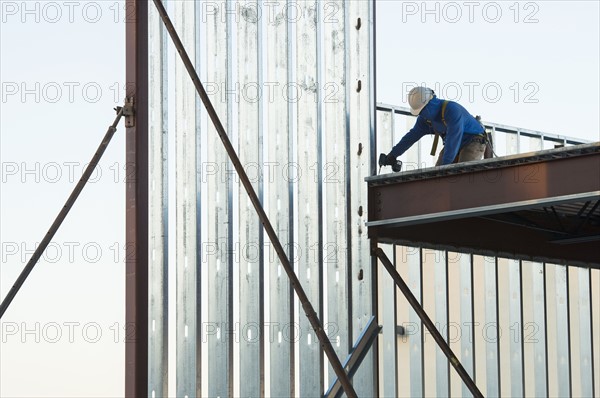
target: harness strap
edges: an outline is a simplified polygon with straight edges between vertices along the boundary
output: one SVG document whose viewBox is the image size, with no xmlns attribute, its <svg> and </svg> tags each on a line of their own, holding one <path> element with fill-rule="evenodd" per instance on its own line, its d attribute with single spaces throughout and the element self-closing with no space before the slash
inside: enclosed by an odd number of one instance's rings
<svg viewBox="0 0 600 398">
<path fill-rule="evenodd" d="M 446 108 L 448 104 L 449 101 L 445 100 L 442 105 L 441 116 L 442 121 L 445 127 L 446 126 L 447 128 L 447 124 L 445 118 L 445 114 Z"/>
<path fill-rule="evenodd" d="M 436 155 L 436 153 L 439 140 L 439 134 L 434 128 L 435 135 L 431 151 L 430 153 L 432 157 Z M 447 124 L 445 118 L 445 112 L 448 102 L 449 101 L 445 100 L 442 105 L 441 116 L 442 121 L 445 127 L 447 127 Z M 429 125 L 432 126 L 431 122 L 428 121 Z"/>
</svg>

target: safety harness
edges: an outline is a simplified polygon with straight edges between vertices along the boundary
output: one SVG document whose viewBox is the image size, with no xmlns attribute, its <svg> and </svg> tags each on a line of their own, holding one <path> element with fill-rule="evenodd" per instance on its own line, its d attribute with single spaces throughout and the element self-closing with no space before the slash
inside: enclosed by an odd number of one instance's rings
<svg viewBox="0 0 600 398">
<path fill-rule="evenodd" d="M 432 122 L 429 120 L 425 120 L 428 124 L 433 130 L 435 134 L 435 135 L 431 151 L 431 156 L 435 156 L 436 154 L 438 144 L 439 140 L 439 133 L 433 127 Z M 447 124 L 445 118 L 445 112 L 447 105 L 449 101 L 448 100 L 444 100 L 442 104 L 441 117 L 443 123 L 446 128 L 447 128 Z"/>
<path fill-rule="evenodd" d="M 489 158 L 497 155 L 493 151 L 493 146 L 491 136 L 487 131 L 484 124 L 481 121 L 481 117 L 477 116 L 476 119 L 482 127 L 484 131 L 481 135 L 484 137 L 485 143 L 491 154 L 486 154 L 485 158 Z M 433 126 L 431 121 L 426 119 L 426 121 L 435 134 L 434 139 L 431 150 L 431 156 L 435 156 L 436 154 L 438 144 L 440 135 Z M 449 101 L 445 99 L 442 104 L 441 115 L 441 119 L 445 127 L 447 128 L 447 125 L 445 117 L 445 113 L 447 105 Z"/>
</svg>

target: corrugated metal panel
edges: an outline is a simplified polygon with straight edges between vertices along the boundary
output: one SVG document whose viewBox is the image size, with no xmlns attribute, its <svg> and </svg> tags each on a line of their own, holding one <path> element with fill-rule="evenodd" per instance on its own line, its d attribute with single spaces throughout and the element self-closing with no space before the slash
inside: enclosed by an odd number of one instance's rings
<svg viewBox="0 0 600 398">
<path fill-rule="evenodd" d="M 396 298 L 396 286 L 383 267 L 379 264 L 378 278 L 379 308 L 379 322 L 382 326 L 382 333 L 380 341 L 378 366 L 381 370 L 379 376 L 380 396 L 385 397 L 394 397 L 398 395 L 397 382 L 397 332 L 396 327 L 397 323 L 396 316 L 397 305 Z M 394 143 L 393 126 L 394 113 L 390 112 L 378 112 L 377 131 L 377 143 L 378 149 L 376 153 L 387 153 Z M 382 245 L 382 247 L 388 257 L 396 264 L 395 255 L 395 245 Z"/>
<path fill-rule="evenodd" d="M 155 8 L 149 7 L 149 52 L 156 55 L 149 59 L 149 129 L 149 182 L 150 186 L 149 209 L 150 264 L 149 273 L 149 361 L 149 375 L 148 394 L 153 397 L 164 397 L 168 396 L 168 273 L 168 205 L 167 148 L 168 127 L 167 112 L 167 71 L 166 32 Z"/>
<path fill-rule="evenodd" d="M 547 329 L 548 331 L 548 395 L 553 396 L 570 396 L 569 334 L 568 313 L 568 296 L 566 267 L 561 265 L 545 264 L 546 270 L 546 279 L 548 319 Z"/>
<path fill-rule="evenodd" d="M 404 331 L 404 335 L 398 336 L 397 341 L 397 388 L 398 392 L 397 396 L 403 397 L 407 397 L 411 396 L 412 382 L 412 371 L 415 367 L 412 361 L 413 356 L 412 351 L 412 345 L 415 334 L 420 332 L 420 324 L 411 323 L 411 312 L 414 312 L 407 301 L 402 294 L 397 294 L 397 298 L 395 302 L 397 321 L 399 325 L 403 327 Z M 414 262 L 418 262 L 419 253 L 418 249 L 402 246 L 396 246 L 395 255 L 395 266 L 401 276 L 407 283 L 417 298 L 421 298 L 412 286 L 409 271 L 410 257 L 416 257 Z M 386 275 L 381 275 L 382 280 Z M 420 336 L 418 340 L 420 344 Z"/>
<path fill-rule="evenodd" d="M 447 301 L 448 290 L 447 271 L 448 265 L 446 252 L 440 252 L 436 259 L 435 270 L 435 321 L 438 329 L 446 341 L 448 341 L 448 299 Z M 436 387 L 437 396 L 442 396 L 449 395 L 448 362 L 446 357 L 439 347 L 436 347 L 436 358 L 435 356 L 436 365 L 435 372 L 437 376 Z"/>
<path fill-rule="evenodd" d="M 592 381 L 590 376 L 591 364 L 590 318 L 589 305 L 589 270 L 572 267 L 568 267 L 567 271 L 568 275 L 569 313 L 570 340 L 571 384 L 571 394 L 575 397 L 583 397 L 592 396 Z"/>
<path fill-rule="evenodd" d="M 423 352 L 423 324 L 415 311 L 410 309 L 410 323 L 415 326 L 415 332 L 410 335 L 410 395 L 413 397 L 420 397 L 424 396 L 424 382 L 423 363 L 424 359 Z M 415 253 L 408 257 L 408 284 L 413 294 L 423 306 L 422 281 L 422 263 L 421 256 L 422 250 L 417 249 Z"/>
<path fill-rule="evenodd" d="M 371 175 L 371 131 L 372 127 L 371 112 L 372 101 L 370 88 L 372 75 L 370 68 L 371 40 L 369 26 L 372 22 L 371 3 L 366 1 L 351 1 L 347 3 L 346 23 L 347 57 L 347 96 L 349 124 L 348 158 L 347 169 L 350 195 L 349 199 L 348 216 L 349 249 L 351 266 L 352 312 L 352 341 L 356 340 L 367 323 L 373 311 L 373 272 L 377 268 L 372 266 L 365 223 L 367 219 L 367 193 L 364 187 L 364 178 Z M 374 351 L 370 351 L 353 379 L 356 391 L 359 396 L 378 396 L 374 374 Z"/>
<path fill-rule="evenodd" d="M 474 346 L 473 323 L 473 299 L 471 254 L 448 252 L 448 315 L 447 334 L 450 347 L 461 362 L 466 371 L 473 377 L 474 362 L 473 358 Z M 472 395 L 457 373 L 450 367 L 450 396 L 468 397 Z"/>
<path fill-rule="evenodd" d="M 345 18 L 346 2 L 339 0 L 318 3 L 321 8 L 321 16 L 318 21 L 322 26 L 322 76 L 320 85 L 322 96 L 323 153 L 324 153 L 322 182 L 324 195 L 323 201 L 324 239 L 323 249 L 326 284 L 325 289 L 327 310 L 326 317 L 327 330 L 335 350 L 342 361 L 348 356 L 349 348 L 352 344 L 349 333 L 348 322 L 349 297 L 348 292 L 348 246 L 347 223 L 348 199 L 346 189 L 345 165 L 347 161 L 346 140 L 347 127 L 346 120 L 347 105 L 346 100 L 346 82 L 345 69 L 346 55 Z M 335 377 L 332 367 L 327 365 L 329 384 Z"/>
<path fill-rule="evenodd" d="M 197 377 L 200 371 L 200 348 L 198 343 L 200 336 L 200 314 L 197 305 L 200 292 L 198 288 L 199 269 L 198 244 L 198 218 L 196 202 L 197 187 L 196 182 L 196 169 L 198 160 L 196 126 L 197 128 L 196 100 L 195 89 L 186 71 L 181 63 L 175 63 L 175 111 L 176 179 L 175 184 L 176 218 L 176 268 L 177 276 L 176 287 L 177 301 L 176 305 L 177 377 L 176 390 L 178 396 L 196 397 L 201 395 L 201 381 Z M 175 25 L 180 33 L 181 39 L 189 52 L 191 59 L 195 57 L 196 30 L 195 2 L 175 2 Z"/>
<path fill-rule="evenodd" d="M 499 335 L 500 333 L 498 325 L 497 300 L 498 293 L 497 288 L 497 259 L 485 257 L 483 262 L 484 266 L 485 300 L 485 318 L 484 335 L 486 351 L 487 390 L 487 396 L 500 396 L 499 370 Z"/>
<path fill-rule="evenodd" d="M 572 359 L 573 365 L 578 364 L 580 378 L 573 377 L 573 396 L 594 396 L 593 354 L 592 325 L 592 309 L 595 308 L 596 312 L 600 311 L 600 301 L 592 301 L 590 277 L 591 275 L 591 270 L 587 270 L 576 267 L 569 267 L 574 274 L 573 282 L 578 284 L 578 294 L 570 301 L 577 304 L 577 321 L 573 320 L 571 322 L 572 330 L 578 331 L 579 345 L 579 359 Z M 598 368 L 596 368 L 596 378 L 600 378 L 598 375 Z M 595 344 L 600 344 L 597 339 Z M 574 388 L 577 384 L 579 388 Z M 577 374 L 573 372 L 574 376 Z"/>
<path fill-rule="evenodd" d="M 532 292 L 523 298 L 524 311 L 523 316 L 524 355 L 525 375 L 525 396 L 542 396 L 547 395 L 547 390 L 546 327 L 546 287 L 544 266 L 540 263 L 522 262 L 523 291 Z"/>
<path fill-rule="evenodd" d="M 237 255 L 236 261 L 239 274 L 239 326 L 236 325 L 236 343 L 239 343 L 239 395 L 245 397 L 255 397 L 261 395 L 263 383 L 263 360 L 262 344 L 264 340 L 263 326 L 263 273 L 262 254 L 264 246 L 262 240 L 262 228 L 257 215 L 245 191 L 240 189 L 238 222 L 239 240 L 235 242 Z M 262 125 L 261 104 L 258 100 L 259 89 L 263 86 L 261 66 L 262 44 L 258 35 L 262 31 L 258 11 L 258 2 L 254 0 L 238 2 L 239 12 L 243 17 L 238 19 L 235 25 L 237 32 L 237 76 L 235 90 L 238 109 L 238 144 L 240 160 L 249 174 L 253 187 L 262 200 L 262 180 L 261 175 L 263 130 Z"/>
<path fill-rule="evenodd" d="M 548 384 L 547 337 L 547 317 L 546 313 L 548 300 L 547 301 L 545 270 L 543 263 L 531 263 L 532 280 L 533 321 L 532 330 L 541 330 L 540 338 L 534 338 L 535 347 L 534 348 L 534 373 L 535 395 L 547 395 Z"/>
<path fill-rule="evenodd" d="M 548 375 L 548 395 L 554 396 L 558 396 L 558 367 L 559 369 L 558 359 L 559 353 L 557 347 L 559 347 L 559 341 L 562 340 L 563 329 L 561 329 L 560 315 L 557 313 L 561 310 L 558 305 L 561 286 L 557 281 L 557 266 L 550 264 L 545 271 L 546 283 L 546 295 L 550 298 L 546 303 L 546 311 L 547 317 L 546 321 L 547 361 L 548 365 L 547 369 Z M 528 342 L 537 342 L 537 337 L 541 331 L 537 331 L 537 325 L 533 324 L 527 325 L 528 333 L 527 331 Z M 565 282 L 563 275 L 563 283 Z M 563 303 L 563 309 L 565 308 Z"/>
<path fill-rule="evenodd" d="M 445 296 L 445 283 L 441 282 L 445 279 L 445 261 L 444 252 L 427 249 L 422 249 L 422 305 L 440 332 L 445 324 L 444 320 L 446 312 L 438 304 L 442 298 L 440 295 Z M 440 389 L 444 388 L 447 373 L 441 372 L 437 365 L 441 362 L 439 356 L 440 352 L 439 348 L 428 329 L 423 327 L 423 370 L 424 396 L 440 396 Z M 448 395 L 447 389 L 443 395 Z M 440 284 L 444 286 L 440 291 Z"/>
<path fill-rule="evenodd" d="M 300 17 L 296 25 L 296 84 L 291 88 L 298 97 L 296 110 L 297 122 L 297 139 L 296 143 L 297 157 L 297 180 L 294 186 L 296 194 L 296 241 L 302 250 L 297 257 L 298 276 L 319 317 L 323 316 L 322 305 L 322 208 L 321 204 L 322 194 L 321 188 L 322 168 L 321 144 L 322 132 L 321 116 L 319 112 L 320 93 L 319 58 L 319 43 L 318 4 L 316 0 L 298 1 L 297 8 Z M 321 396 L 323 392 L 322 351 L 312 328 L 306 316 L 299 314 L 300 334 L 298 341 L 299 371 L 298 392 L 299 396 Z"/>
<path fill-rule="evenodd" d="M 570 343 L 569 310 L 569 299 L 568 274 L 566 266 L 557 265 L 554 270 L 555 274 L 555 295 L 548 297 L 555 297 L 556 303 L 556 340 L 555 340 L 557 356 L 556 360 L 557 368 L 556 380 L 558 385 L 557 396 L 570 396 L 571 388 L 570 371 Z M 546 270 L 551 268 L 546 264 Z"/>
<path fill-rule="evenodd" d="M 208 135 L 208 165 L 217 171 L 207 175 L 207 196 L 205 203 L 208 210 L 207 230 L 203 241 L 214 249 L 212 253 L 204 255 L 203 267 L 208 268 L 208 303 L 207 326 L 211 331 L 204 336 L 207 342 L 208 378 L 206 385 L 207 395 L 221 397 L 233 395 L 232 386 L 233 371 L 231 362 L 232 356 L 233 329 L 232 320 L 233 305 L 232 294 L 233 279 L 232 210 L 232 187 L 234 173 L 222 144 L 213 126 L 209 124 Z M 206 21 L 207 71 L 207 80 L 212 84 L 209 96 L 224 127 L 234 142 L 232 135 L 232 96 L 228 94 L 233 91 L 232 76 L 232 27 L 230 22 L 233 15 L 228 11 L 231 7 L 231 2 L 221 3 L 206 2 L 203 17 Z"/>
<path fill-rule="evenodd" d="M 292 71 L 290 25 L 284 22 L 287 2 L 278 2 L 272 6 L 272 18 L 266 19 L 265 51 L 266 59 L 265 83 L 270 85 L 263 88 L 263 101 L 266 117 L 266 123 L 264 141 L 267 148 L 267 157 L 264 169 L 265 173 L 265 187 L 266 211 L 289 257 L 293 258 L 293 223 L 292 180 L 285 175 L 284 171 L 291 161 L 292 131 L 292 103 L 288 101 L 285 89 L 291 79 L 290 75 Z M 272 396 L 294 396 L 294 364 L 293 339 L 283 337 L 283 327 L 290 328 L 293 324 L 293 313 L 291 285 L 271 245 L 267 245 L 265 263 L 268 274 L 268 306 L 265 312 L 265 318 L 268 322 L 265 332 L 268 339 L 269 357 L 269 369 L 268 376 L 270 381 L 266 387 L 266 392 Z"/>
<path fill-rule="evenodd" d="M 522 347 L 523 341 L 523 321 L 521 307 L 521 262 L 514 260 L 498 259 L 498 271 L 499 319 L 498 330 L 500 338 L 500 351 L 501 381 L 502 394 L 510 393 L 512 397 L 523 396 L 523 353 Z"/>
<path fill-rule="evenodd" d="M 386 274 L 385 270 L 381 266 L 378 275 L 380 277 L 378 285 L 380 306 L 379 311 L 379 321 L 382 326 L 382 334 L 380 340 L 380 349 L 378 365 L 380 369 L 379 380 L 381 397 L 394 397 L 398 395 L 397 390 L 397 331 L 396 327 L 397 323 L 396 318 L 396 287 L 390 277 L 386 278 Z M 382 247 L 388 257 L 396 264 L 395 259 L 395 250 L 393 245 L 382 245 Z"/>
</svg>

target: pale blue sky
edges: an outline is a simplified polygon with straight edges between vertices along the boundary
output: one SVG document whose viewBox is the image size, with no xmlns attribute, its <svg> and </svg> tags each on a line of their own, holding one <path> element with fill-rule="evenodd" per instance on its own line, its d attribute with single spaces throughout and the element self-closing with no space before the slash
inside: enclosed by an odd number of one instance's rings
<svg viewBox="0 0 600 398">
<path fill-rule="evenodd" d="M 458 7 L 438 3 L 438 13 L 427 14 L 421 2 L 380 1 L 378 5 L 378 100 L 385 102 L 398 103 L 406 100 L 406 92 L 402 93 L 403 83 L 417 82 L 439 87 L 450 96 L 462 95 L 459 100 L 471 113 L 482 115 L 485 120 L 558 134 L 599 141 L 599 89 L 600 68 L 599 63 L 600 35 L 598 22 L 599 14 L 599 3 L 595 1 L 495 2 L 475 2 L 471 9 L 462 2 L 454 2 Z M 427 2 L 429 11 L 435 11 L 435 2 Z M 503 93 L 496 98 L 496 87 L 500 87 Z M 502 17 L 496 18 L 496 10 L 500 10 Z M 520 95 L 515 102 L 517 89 Z M 471 99 L 469 87 L 473 87 Z M 459 9 L 462 17 L 457 19 Z M 488 89 L 487 98 L 484 88 Z"/>
<path fill-rule="evenodd" d="M 422 2 L 379 1 L 377 7 L 378 101 L 405 106 L 406 84 L 421 82 L 456 96 L 452 88 L 461 87 L 460 101 L 471 113 L 483 115 L 485 120 L 592 140 L 599 140 L 599 2 L 587 1 L 514 2 L 480 3 L 469 22 L 469 9 L 460 1 L 456 9 L 441 3 L 427 2 L 434 14 L 422 14 Z M 2 1 L 0 37 L 0 78 L 2 86 L 0 150 L 2 167 L 1 218 L 2 263 L 0 289 L 3 298 L 24 264 L 21 260 L 23 245 L 29 249 L 42 237 L 73 186 L 68 174 L 70 161 L 77 178 L 113 119 L 113 107 L 121 104 L 124 75 L 124 2 L 107 1 L 77 3 L 70 9 L 60 1 L 61 18 L 46 2 L 28 2 L 34 14 L 24 13 L 23 2 Z M 123 344 L 115 342 L 115 332 L 122 341 L 124 314 L 124 276 L 122 247 L 124 240 L 124 135 L 121 127 L 105 156 L 99 181 L 88 186 L 57 235 L 55 252 L 37 267 L 3 320 L 0 367 L 0 396 L 121 396 L 123 387 Z M 483 86 L 500 87 L 502 94 L 494 104 L 482 91 Z M 35 91 L 39 81 L 39 104 L 33 94 L 22 95 L 24 87 Z M 56 265 L 50 262 L 59 249 L 63 253 Z M 50 343 L 58 330 L 64 333 L 57 343 Z M 498 22 L 492 24 L 497 8 L 503 13 Z M 22 336 L 23 324 L 34 332 Z M 73 342 L 69 342 L 69 325 L 73 325 Z M 95 342 L 97 324 L 103 335 Z M 452 24 L 458 9 L 463 18 Z M 469 86 L 474 87 L 473 98 L 469 99 Z M 536 103 L 524 101 L 528 93 Z M 61 89 L 62 98 L 58 99 L 56 87 Z M 72 246 L 73 262 L 67 257 Z M 518 87 L 520 99 L 513 99 Z M 515 23 L 515 9 L 520 11 Z"/>
<path fill-rule="evenodd" d="M 378 15 L 378 100 L 395 103 L 405 101 L 406 93 L 399 95 L 405 82 L 414 82 L 441 87 L 450 96 L 463 94 L 459 100 L 471 113 L 482 115 L 485 120 L 558 134 L 599 141 L 599 62 L 600 34 L 598 25 L 599 3 L 594 1 L 496 2 L 499 7 L 489 6 L 490 2 L 474 2 L 481 5 L 471 8 L 473 24 L 469 22 L 469 9 L 464 2 L 454 2 L 461 7 L 449 7 L 439 2 L 438 11 L 439 23 L 435 22 L 436 13 L 427 14 L 420 2 L 381 1 L 377 4 L 381 11 Z M 500 87 L 503 92 L 496 101 L 495 87 Z M 496 9 L 502 10 L 498 22 L 492 23 L 496 18 Z M 463 13 L 457 23 L 450 23 L 457 18 L 457 10 Z M 435 10 L 433 2 L 427 2 L 429 10 Z M 489 92 L 487 99 L 483 89 L 487 83 Z M 514 101 L 518 88 L 520 99 Z M 474 87 L 470 98 L 469 86 Z M 515 23 L 517 8 L 519 22 Z"/>
</svg>

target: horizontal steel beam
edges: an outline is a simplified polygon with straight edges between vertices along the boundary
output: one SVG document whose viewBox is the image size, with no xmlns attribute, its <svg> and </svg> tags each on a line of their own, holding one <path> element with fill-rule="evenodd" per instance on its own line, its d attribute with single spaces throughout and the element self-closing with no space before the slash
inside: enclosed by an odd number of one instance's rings
<svg viewBox="0 0 600 398">
<path fill-rule="evenodd" d="M 568 203 L 582 204 L 588 201 L 600 201 L 600 143 L 540 152 L 526 156 L 517 156 L 453 165 L 368 178 L 369 194 L 369 236 L 381 242 L 467 252 L 527 260 L 600 268 L 600 254 L 592 237 L 600 233 L 598 222 L 587 222 L 585 230 L 579 230 L 575 233 L 569 229 L 562 232 L 554 227 L 580 219 L 573 214 L 566 214 L 544 216 L 543 208 Z M 535 223 L 510 222 L 527 214 L 526 220 L 536 219 Z M 559 244 L 558 239 L 568 239 Z"/>
<path fill-rule="evenodd" d="M 369 228 L 369 233 L 381 243 L 385 243 L 459 252 L 465 252 L 479 255 L 517 259 L 528 261 L 577 266 L 588 268 L 600 268 L 600 253 L 597 248 L 598 241 L 574 242 L 562 245 L 552 241 L 545 232 L 482 218 L 465 218 L 456 220 L 423 224 L 395 228 L 375 227 Z"/>
<path fill-rule="evenodd" d="M 600 190 L 593 192 L 588 192 L 580 194 L 540 199 L 486 206 L 447 211 L 437 213 L 421 214 L 411 216 L 367 222 L 367 226 L 371 227 L 391 225 L 408 225 L 421 224 L 436 221 L 443 221 L 462 218 L 479 216 L 524 210 L 565 203 L 579 202 L 585 200 L 600 198 Z"/>
<path fill-rule="evenodd" d="M 507 209 L 521 206 L 532 207 L 539 203 L 550 204 L 554 200 L 563 202 L 595 198 L 600 190 L 600 144 L 582 145 L 580 149 L 542 151 L 536 154 L 521 158 L 509 157 L 510 161 L 498 159 L 454 165 L 404 173 L 393 174 L 388 177 L 380 176 L 367 179 L 369 186 L 369 226 L 379 222 L 401 224 L 403 220 L 411 223 L 415 217 L 438 218 L 445 215 L 460 218 L 462 212 L 468 216 L 478 208 L 488 214 L 492 212 L 500 213 Z"/>
</svg>

